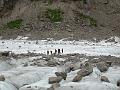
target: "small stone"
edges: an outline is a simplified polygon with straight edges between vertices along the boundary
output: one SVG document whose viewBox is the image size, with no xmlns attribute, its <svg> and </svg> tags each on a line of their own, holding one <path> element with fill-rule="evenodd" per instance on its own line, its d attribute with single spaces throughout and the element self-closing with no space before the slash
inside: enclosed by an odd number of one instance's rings
<svg viewBox="0 0 120 90">
<path fill-rule="evenodd" d="M 108 82 L 110 82 L 106 76 L 101 76 L 101 81 Z"/>
</svg>

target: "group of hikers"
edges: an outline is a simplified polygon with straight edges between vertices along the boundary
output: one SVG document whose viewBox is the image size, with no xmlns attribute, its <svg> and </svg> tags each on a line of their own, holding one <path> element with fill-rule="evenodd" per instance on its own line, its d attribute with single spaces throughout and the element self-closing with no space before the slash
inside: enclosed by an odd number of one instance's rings
<svg viewBox="0 0 120 90">
<path fill-rule="evenodd" d="M 58 53 L 58 55 L 62 53 L 63 53 L 63 49 L 55 49 L 53 53 L 53 51 L 47 51 L 47 55 L 53 55 L 51 54 L 57 55 Z"/>
</svg>

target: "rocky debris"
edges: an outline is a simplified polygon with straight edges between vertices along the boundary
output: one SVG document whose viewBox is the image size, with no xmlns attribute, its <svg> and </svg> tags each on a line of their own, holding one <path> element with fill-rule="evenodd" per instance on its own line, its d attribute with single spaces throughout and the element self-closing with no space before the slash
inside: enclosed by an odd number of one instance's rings
<svg viewBox="0 0 120 90">
<path fill-rule="evenodd" d="M 117 81 L 117 86 L 120 86 L 120 80 Z"/>
<path fill-rule="evenodd" d="M 76 73 L 79 75 L 83 76 L 83 77 L 88 75 L 92 73 L 93 71 L 93 67 L 88 63 L 86 63 L 84 67 L 79 71 Z"/>
<path fill-rule="evenodd" d="M 108 82 L 110 82 L 108 78 L 105 76 L 101 76 L 101 81 Z"/>
<path fill-rule="evenodd" d="M 73 82 L 78 82 L 82 79 L 82 75 L 78 75 L 74 77 Z"/>
<path fill-rule="evenodd" d="M 57 83 L 61 82 L 63 78 L 60 76 L 58 77 L 49 77 L 49 84 Z"/>
<path fill-rule="evenodd" d="M 55 73 L 57 77 L 61 76 L 65 81 L 67 77 L 67 73 L 63 72 L 55 72 Z"/>
<path fill-rule="evenodd" d="M 5 77 L 2 75 L 0 75 L 0 81 L 5 81 Z"/>
<path fill-rule="evenodd" d="M 109 69 L 109 65 L 105 62 L 100 62 L 98 63 L 97 64 L 97 68 L 102 72 L 104 72 L 108 70 Z"/>
</svg>

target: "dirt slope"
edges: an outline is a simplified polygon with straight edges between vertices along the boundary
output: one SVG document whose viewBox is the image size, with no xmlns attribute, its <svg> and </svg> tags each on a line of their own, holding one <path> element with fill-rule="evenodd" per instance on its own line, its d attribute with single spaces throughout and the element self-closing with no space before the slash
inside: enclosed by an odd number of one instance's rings
<svg viewBox="0 0 120 90">
<path fill-rule="evenodd" d="M 98 39 L 101 39 L 108 38 L 112 36 L 120 36 L 120 29 L 119 31 L 120 23 L 120 0 L 50 0 L 46 1 L 42 0 L 1 0 L 0 5 L 0 31 L 0 35 L 7 39 L 10 38 L 14 38 L 18 36 L 18 35 L 29 36 L 31 40 L 32 39 L 54 38 L 57 39 L 64 38 L 77 39 L 75 40 L 82 39 L 91 39 L 95 37 Z M 58 7 L 61 11 L 63 20 L 58 23 L 52 22 L 47 18 L 46 19 L 45 13 L 47 9 L 58 9 Z M 23 20 L 22 25 L 19 29 L 13 29 L 5 28 L 6 23 L 17 19 L 21 19 Z M 91 26 L 91 22 L 96 24 Z"/>
</svg>

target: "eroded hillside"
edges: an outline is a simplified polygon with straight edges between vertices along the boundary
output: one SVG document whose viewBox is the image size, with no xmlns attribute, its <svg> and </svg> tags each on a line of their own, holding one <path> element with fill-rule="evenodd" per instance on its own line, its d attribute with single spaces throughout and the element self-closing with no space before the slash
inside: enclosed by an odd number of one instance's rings
<svg viewBox="0 0 120 90">
<path fill-rule="evenodd" d="M 102 39 L 108 38 L 112 36 L 118 36 L 119 38 L 120 33 L 119 29 L 120 25 L 120 1 L 118 0 L 45 0 L 1 0 L 0 3 L 0 28 L 0 33 L 3 38 L 14 38 L 18 36 L 18 35 L 27 36 L 31 37 L 31 39 L 39 39 L 48 38 L 53 38 L 57 39 L 64 38 L 77 39 L 75 40 L 82 39 L 89 39 L 93 38 Z"/>
</svg>

